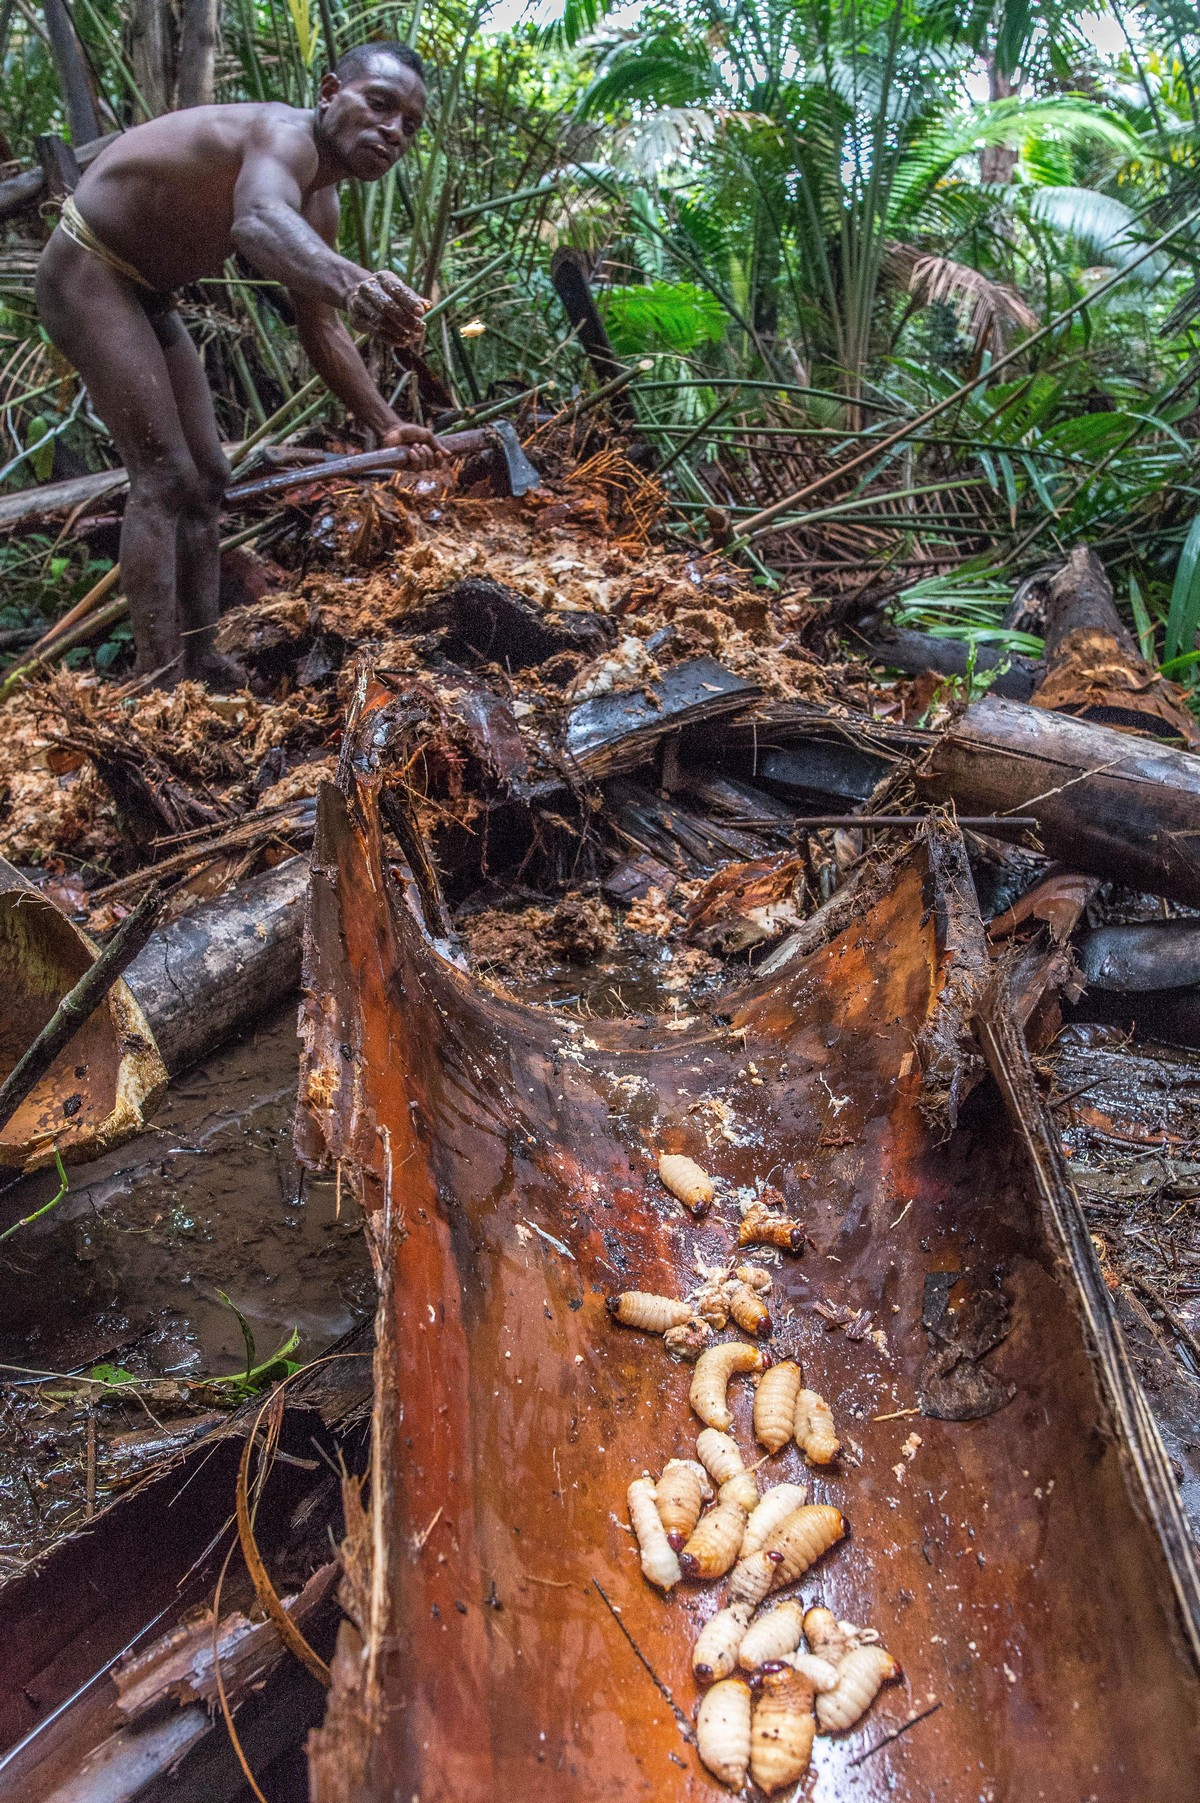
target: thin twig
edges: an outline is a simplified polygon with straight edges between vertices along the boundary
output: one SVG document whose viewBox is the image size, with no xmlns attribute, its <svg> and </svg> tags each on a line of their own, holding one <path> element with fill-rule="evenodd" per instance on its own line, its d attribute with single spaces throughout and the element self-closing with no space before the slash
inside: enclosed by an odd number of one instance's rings
<svg viewBox="0 0 1200 1803">
<path fill-rule="evenodd" d="M 906 1721 L 862 1752 L 849 1762 L 851 1768 L 860 1764 L 887 1745 L 898 1739 L 916 1725 L 936 1712 L 943 1706 L 939 1700 L 917 1714 L 909 1717 Z"/>
<path fill-rule="evenodd" d="M 638 1659 L 673 1712 L 684 1739 L 690 1744 L 694 1744 L 694 1734 L 685 1714 L 677 1705 L 670 1690 L 656 1672 L 623 1620 L 620 1612 L 612 1602 L 598 1580 L 593 1575 L 591 1582 L 607 1608 Z"/>
</svg>

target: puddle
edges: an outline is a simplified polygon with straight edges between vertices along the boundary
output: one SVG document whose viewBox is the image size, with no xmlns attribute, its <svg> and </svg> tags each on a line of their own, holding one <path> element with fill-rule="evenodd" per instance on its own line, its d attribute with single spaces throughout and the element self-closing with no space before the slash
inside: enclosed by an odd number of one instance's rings
<svg viewBox="0 0 1200 1803">
<path fill-rule="evenodd" d="M 311 1361 L 373 1310 L 374 1286 L 359 1213 L 347 1192 L 299 1170 L 291 1149 L 297 1061 L 295 1006 L 291 1005 L 178 1081 L 147 1134 L 106 1158 L 71 1172 L 71 1192 L 55 1211 L 0 1246 L 0 1360 L 12 1369 L 0 1374 L 0 1557 L 12 1565 L 80 1520 L 85 1476 L 86 1409 L 78 1399 L 46 1403 L 47 1389 L 20 1373 L 81 1373 L 102 1362 L 145 1382 L 192 1383 L 245 1370 L 246 1350 L 237 1316 L 217 1295 L 223 1290 L 246 1318 L 260 1361 L 298 1330 L 294 1359 Z M 55 1193 L 54 1178 L 41 1174 L 0 1188 L 0 1228 L 29 1213 Z M 147 1411 L 133 1399 L 132 1391 L 112 1428 L 147 1428 Z"/>
</svg>

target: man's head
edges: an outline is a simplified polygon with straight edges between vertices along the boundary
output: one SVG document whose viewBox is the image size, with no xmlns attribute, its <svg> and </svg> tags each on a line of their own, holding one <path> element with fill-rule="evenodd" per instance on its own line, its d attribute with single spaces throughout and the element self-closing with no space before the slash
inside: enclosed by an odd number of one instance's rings
<svg viewBox="0 0 1200 1803">
<path fill-rule="evenodd" d="M 322 80 L 317 113 L 319 138 L 349 174 L 368 181 L 381 178 L 410 146 L 424 119 L 426 100 L 423 63 L 414 50 L 394 42 L 362 44 L 347 52 Z"/>
</svg>

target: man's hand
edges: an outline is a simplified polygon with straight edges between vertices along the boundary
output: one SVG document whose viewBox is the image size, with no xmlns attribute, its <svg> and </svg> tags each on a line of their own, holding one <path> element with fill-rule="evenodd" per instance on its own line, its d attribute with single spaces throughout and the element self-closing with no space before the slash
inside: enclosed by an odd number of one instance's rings
<svg viewBox="0 0 1200 1803">
<path fill-rule="evenodd" d="M 352 326 L 390 344 L 415 349 L 420 345 L 424 331 L 424 314 L 430 303 L 411 289 L 393 272 L 384 270 L 364 278 L 352 292 L 346 305 L 347 318 Z"/>
<path fill-rule="evenodd" d="M 419 469 L 428 468 L 445 459 L 446 453 L 435 436 L 425 428 L 414 424 L 400 423 L 388 430 L 381 438 L 381 448 L 403 448 L 407 453 L 407 460 L 410 466 Z"/>
</svg>

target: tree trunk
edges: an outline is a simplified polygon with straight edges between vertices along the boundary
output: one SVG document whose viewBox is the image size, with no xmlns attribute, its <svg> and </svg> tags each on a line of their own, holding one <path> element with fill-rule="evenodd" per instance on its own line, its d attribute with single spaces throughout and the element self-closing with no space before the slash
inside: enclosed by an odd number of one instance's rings
<svg viewBox="0 0 1200 1803">
<path fill-rule="evenodd" d="M 1116 610 L 1112 588 L 1098 555 L 1080 544 L 1050 583 L 1045 626 L 1045 673 L 1034 698 L 1038 706 L 1067 713 L 1105 725 L 1117 726 L 1169 739 L 1180 739 L 1194 751 L 1200 743 L 1200 729 L 1183 702 L 1183 691 L 1151 670 Z"/>
<path fill-rule="evenodd" d="M 1200 758 L 1157 741 L 1015 702 L 990 697 L 969 707 L 958 723 L 942 736 L 916 778 L 918 794 L 928 800 L 954 803 L 962 813 L 1014 812 L 1037 817 L 1046 853 L 1074 869 L 1200 907 L 1200 850 L 1195 831 L 1200 812 Z"/>
<path fill-rule="evenodd" d="M 182 27 L 180 43 L 177 105 L 182 108 L 212 104 L 215 96 L 214 72 L 216 47 L 219 30 L 219 0 L 184 0 Z"/>
<path fill-rule="evenodd" d="M 1007 145 L 988 145 L 980 151 L 980 177 L 983 182 L 1005 185 L 1011 183 L 1019 153 L 1016 149 Z M 1015 91 L 1014 81 L 998 67 L 995 50 L 990 49 L 986 59 L 990 101 L 1011 98 Z"/>
<path fill-rule="evenodd" d="M 72 140 L 75 147 L 87 143 L 101 136 L 101 127 L 83 52 L 64 0 L 44 0 L 44 14 Z"/>
<path fill-rule="evenodd" d="M 133 0 L 130 11 L 131 54 L 134 78 L 143 103 L 139 110 L 139 119 L 157 117 L 171 108 L 174 92 L 176 59 L 172 17 L 168 0 Z"/>
<path fill-rule="evenodd" d="M 308 859 L 297 856 L 183 916 L 155 934 L 126 971 L 126 983 L 145 1012 L 167 1071 L 176 1075 L 241 1030 L 266 1009 L 286 999 L 299 984 L 305 894 L 308 886 Z"/>
</svg>

